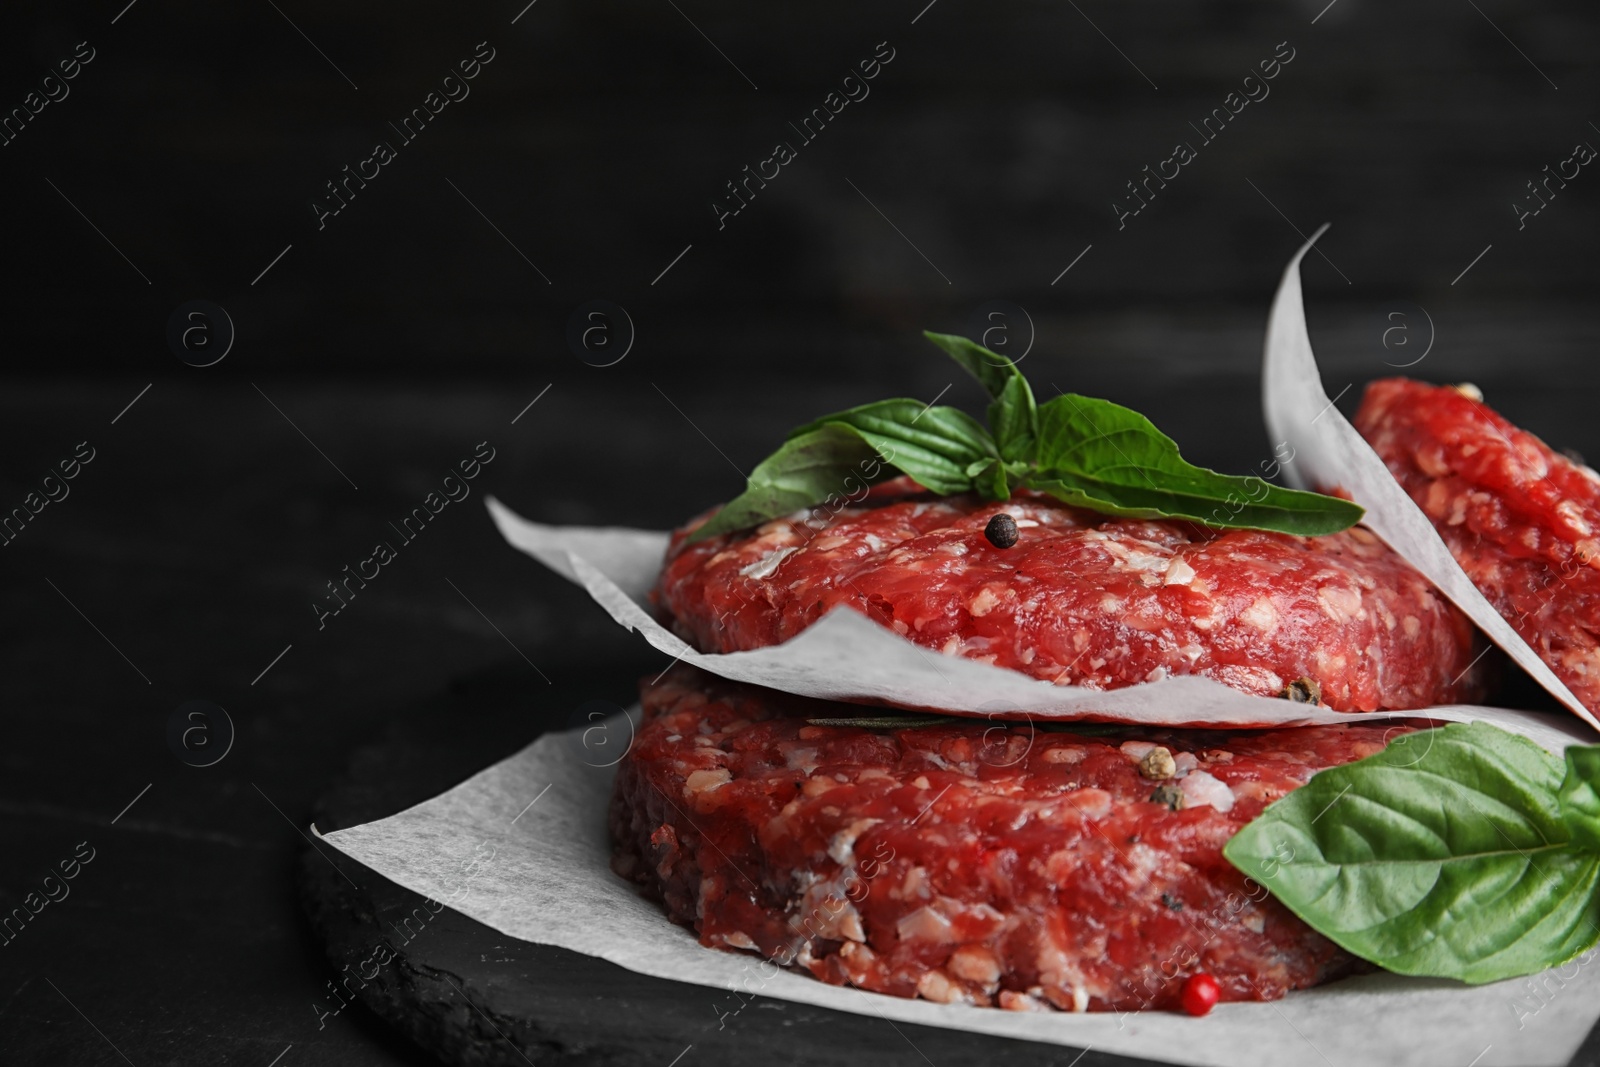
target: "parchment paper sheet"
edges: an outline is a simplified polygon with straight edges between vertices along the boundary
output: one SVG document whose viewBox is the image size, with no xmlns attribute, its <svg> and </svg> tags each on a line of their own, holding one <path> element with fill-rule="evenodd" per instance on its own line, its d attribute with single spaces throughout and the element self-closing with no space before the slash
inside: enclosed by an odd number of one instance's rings
<svg viewBox="0 0 1600 1067">
<path fill-rule="evenodd" d="M 659 571 L 668 534 L 634 529 L 549 526 L 526 521 L 491 496 L 486 505 L 506 541 L 584 588 L 621 625 L 641 633 L 650 644 L 667 655 L 728 678 L 817 698 L 929 708 L 999 719 L 1098 719 L 1160 725 L 1229 727 L 1351 722 L 1351 715 L 1243 693 L 1201 676 L 1176 677 L 1110 691 L 1059 686 L 1007 669 L 924 649 L 851 609 L 838 608 L 785 644 L 747 652 L 708 654 L 697 652 L 655 620 L 643 603 Z M 1454 704 L 1403 713 L 1366 713 L 1362 719 L 1424 715 L 1449 721 L 1470 721 L 1506 711 Z M 1595 740 L 1585 731 L 1572 735 L 1582 743 Z"/>
<path fill-rule="evenodd" d="M 1380 974 L 1343 981 L 1265 1004 L 1224 1004 L 1204 1019 L 1166 1013 L 1030 1014 L 908 1000 L 827 985 L 808 976 L 761 967 L 756 957 L 704 948 L 609 870 L 605 817 L 613 770 L 592 766 L 598 746 L 571 732 L 546 737 L 434 799 L 387 819 L 327 834 L 323 840 L 402 886 L 450 906 L 511 937 L 564 947 L 611 961 L 631 971 L 706 987 L 704 1016 L 709 1033 L 723 1026 L 737 1034 L 742 1006 L 755 994 L 893 1020 L 1108 1051 L 1170 1063 L 1256 1067 L 1325 1063 L 1337 1067 L 1553 1067 L 1567 1063 L 1600 1012 L 1600 951 L 1539 977 L 1478 987 Z M 620 743 L 631 737 L 631 726 L 617 717 L 606 728 Z M 795 1039 L 830 1040 L 825 1031 Z"/>
<path fill-rule="evenodd" d="M 1307 331 L 1300 276 L 1300 262 L 1326 228 L 1326 224 L 1299 250 L 1286 268 L 1271 310 L 1263 360 L 1263 408 L 1273 442 L 1286 442 L 1294 449 L 1292 462 L 1282 465 L 1287 478 L 1298 487 L 1327 491 L 1340 486 L 1367 510 L 1363 523 L 1422 573 L 1548 691 L 1597 730 L 1600 724 L 1486 599 L 1452 557 L 1431 522 L 1388 471 L 1387 466 L 1332 403 L 1323 388 Z"/>
</svg>

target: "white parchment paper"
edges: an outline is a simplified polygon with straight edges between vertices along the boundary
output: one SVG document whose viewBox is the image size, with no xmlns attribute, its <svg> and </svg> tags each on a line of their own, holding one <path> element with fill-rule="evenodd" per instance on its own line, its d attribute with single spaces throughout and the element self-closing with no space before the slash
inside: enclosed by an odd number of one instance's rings
<svg viewBox="0 0 1600 1067">
<path fill-rule="evenodd" d="M 892 1020 L 1099 1050 L 1181 1064 L 1251 1067 L 1325 1063 L 1337 1067 L 1552 1067 L 1567 1063 L 1600 1013 L 1600 949 L 1543 976 L 1479 987 L 1381 974 L 1346 980 L 1267 1003 L 1224 1004 L 1202 1019 L 1167 1013 L 1022 1013 L 909 1000 L 829 985 L 805 975 L 760 966 L 756 957 L 705 948 L 609 870 L 606 816 L 612 770 L 590 765 L 595 748 L 572 733 L 549 735 L 430 801 L 388 818 L 327 834 L 323 840 L 398 884 L 454 908 L 510 937 L 563 947 L 613 962 L 631 971 L 705 987 L 706 1031 L 737 1030 L 753 994 Z M 631 739 L 631 725 L 618 719 L 607 723 L 608 735 Z M 1559 737 L 1564 715 L 1550 729 Z"/>
<path fill-rule="evenodd" d="M 1468 705 L 1438 706 L 1417 711 L 1364 713 L 1358 716 L 1240 692 L 1204 677 L 1184 676 L 1107 691 L 1055 685 L 1012 670 L 925 649 L 853 610 L 839 607 L 789 641 L 771 648 L 723 654 L 700 653 L 656 621 L 644 604 L 659 571 L 669 534 L 620 528 L 550 526 L 526 521 L 491 496 L 486 506 L 506 541 L 582 587 L 620 624 L 643 635 L 650 644 L 667 655 L 724 677 L 810 697 L 924 708 L 996 718 L 1093 719 L 1157 725 L 1231 728 L 1320 724 L 1421 715 L 1448 721 L 1469 721 L 1514 713 Z"/>
<path fill-rule="evenodd" d="M 1327 491 L 1343 487 L 1367 512 L 1362 522 L 1425 576 L 1550 693 L 1597 730 L 1600 724 L 1489 602 L 1457 564 L 1431 522 L 1388 471 L 1386 465 L 1336 407 L 1324 391 L 1307 330 L 1300 277 L 1300 262 L 1326 228 L 1326 224 L 1298 251 L 1286 268 L 1271 310 L 1263 360 L 1263 407 L 1272 441 L 1285 442 L 1294 449 L 1292 462 L 1282 466 L 1287 478 L 1298 487 Z"/>
</svg>

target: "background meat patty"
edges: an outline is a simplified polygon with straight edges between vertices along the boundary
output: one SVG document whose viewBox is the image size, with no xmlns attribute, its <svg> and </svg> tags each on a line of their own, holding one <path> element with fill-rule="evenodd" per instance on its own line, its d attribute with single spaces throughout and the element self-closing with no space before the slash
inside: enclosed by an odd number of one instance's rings
<svg viewBox="0 0 1600 1067">
<path fill-rule="evenodd" d="M 1489 410 L 1475 393 L 1396 377 L 1369 384 L 1354 423 L 1420 508 L 1430 517 L 1452 554 L 1487 599 L 1591 711 L 1600 711 L 1600 639 L 1600 476 Z"/>
<path fill-rule="evenodd" d="M 1317 771 L 1377 752 L 1406 727 L 1391 723 L 1239 732 L 1112 729 L 1094 736 L 1017 724 L 962 722 L 896 729 L 812 725 L 807 718 L 863 714 L 863 708 L 810 700 L 719 679 L 681 665 L 641 691 L 645 719 L 619 771 L 610 816 L 617 872 L 641 885 L 707 945 L 748 950 L 829 981 L 901 996 L 1028 1010 L 1130 1010 L 1175 1007 L 1185 977 L 1207 971 L 1230 1000 L 1269 1000 L 1345 973 L 1357 964 L 1228 864 L 1220 849 L 1237 830 Z"/>
<path fill-rule="evenodd" d="M 787 519 L 687 546 L 679 531 L 654 594 L 682 637 L 704 651 L 725 652 L 773 645 L 792 637 L 836 605 L 850 606 L 926 647 L 1011 668 L 1051 682 L 1109 689 L 1173 675 L 1202 675 L 1247 692 L 1274 696 L 1299 677 L 1317 681 L 1325 704 L 1340 710 L 1404 709 L 1472 700 L 1482 694 L 1475 632 L 1469 621 L 1404 561 L 1364 529 L 1314 539 L 1242 530 L 1214 532 L 1186 523 L 1109 518 L 1023 493 L 1007 503 L 920 494 L 867 502 L 841 510 L 820 531 Z M 1002 510 L 1015 519 L 1020 537 L 1014 547 L 999 549 L 983 535 L 988 520 Z"/>
</svg>

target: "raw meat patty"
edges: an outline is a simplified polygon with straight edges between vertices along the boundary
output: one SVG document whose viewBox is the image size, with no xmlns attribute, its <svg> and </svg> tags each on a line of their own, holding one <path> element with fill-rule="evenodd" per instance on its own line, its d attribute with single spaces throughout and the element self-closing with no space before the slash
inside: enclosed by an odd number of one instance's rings
<svg viewBox="0 0 1600 1067">
<path fill-rule="evenodd" d="M 1375 381 L 1368 387 L 1354 423 L 1434 525 L 1459 564 L 1496 609 L 1591 711 L 1600 711 L 1600 541 L 1600 474 L 1555 452 L 1541 440 L 1486 408 L 1477 396 L 1455 389 L 1398 378 Z"/>
<path fill-rule="evenodd" d="M 773 645 L 791 638 L 836 605 L 847 605 L 933 650 L 994 663 L 1059 684 L 1110 689 L 1173 675 L 1198 674 L 1247 692 L 1274 696 L 1300 677 L 1317 681 L 1325 704 L 1339 710 L 1407 709 L 1476 699 L 1481 692 L 1477 636 L 1469 621 L 1396 554 L 1363 529 L 1312 539 L 1250 531 L 1209 531 L 1188 523 L 1108 518 L 1029 493 L 1004 502 L 903 493 L 844 508 L 820 531 L 787 519 L 687 546 L 681 530 L 671 545 L 654 595 L 680 635 L 705 652 L 727 652 Z M 998 549 L 983 536 L 986 524 L 999 510 L 1013 515 L 1021 534 L 1014 548 Z"/>
<path fill-rule="evenodd" d="M 1217 979 L 1224 1000 L 1266 1000 L 1339 976 L 1360 965 L 1231 867 L 1219 850 L 1265 807 L 1323 769 L 1375 753 L 1407 727 L 1393 723 L 1236 732 L 1118 728 L 1097 736 L 977 720 L 898 729 L 808 724 L 808 718 L 872 713 L 870 709 L 802 698 L 722 680 L 680 664 L 654 685 L 642 685 L 643 722 L 617 776 L 610 814 L 615 872 L 639 884 L 706 945 L 755 952 L 742 992 L 756 993 L 779 965 L 799 967 L 824 980 L 899 996 L 1027 1010 L 1130 1010 L 1175 1007 L 1185 977 L 1203 971 Z"/>
</svg>

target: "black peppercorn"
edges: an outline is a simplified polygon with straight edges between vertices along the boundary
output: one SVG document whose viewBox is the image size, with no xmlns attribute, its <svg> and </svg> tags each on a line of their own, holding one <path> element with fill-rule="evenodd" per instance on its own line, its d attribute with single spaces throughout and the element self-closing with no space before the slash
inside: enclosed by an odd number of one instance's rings
<svg viewBox="0 0 1600 1067">
<path fill-rule="evenodd" d="M 1307 677 L 1302 677 L 1287 684 L 1280 696 L 1293 702 L 1317 705 L 1321 703 L 1321 691 L 1320 684 L 1314 679 Z"/>
<path fill-rule="evenodd" d="M 1180 787 L 1169 782 L 1165 782 L 1155 788 L 1148 799 L 1153 803 L 1164 805 L 1173 811 L 1179 810 L 1185 806 L 1185 797 Z"/>
<path fill-rule="evenodd" d="M 984 531 L 986 539 L 995 547 L 1005 549 L 1013 546 L 1018 542 L 1019 532 L 1015 520 L 1008 514 L 1002 512 L 994 515 L 987 524 Z"/>
</svg>

